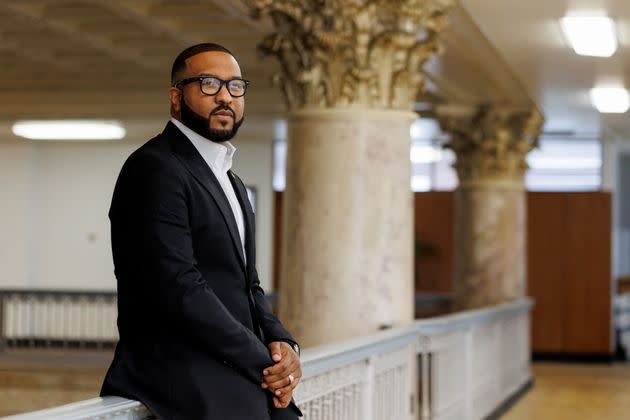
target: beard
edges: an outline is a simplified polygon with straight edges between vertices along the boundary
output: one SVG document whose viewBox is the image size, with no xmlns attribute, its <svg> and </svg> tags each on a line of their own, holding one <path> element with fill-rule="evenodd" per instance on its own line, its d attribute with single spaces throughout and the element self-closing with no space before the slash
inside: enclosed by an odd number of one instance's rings
<svg viewBox="0 0 630 420">
<path fill-rule="evenodd" d="M 214 109 L 209 113 L 208 117 L 204 117 L 193 110 L 187 105 L 183 96 L 182 95 L 181 106 L 181 119 L 182 123 L 195 132 L 205 138 L 216 143 L 221 143 L 230 140 L 237 134 L 238 130 L 243 122 L 244 116 L 236 122 L 234 111 L 227 105 L 220 105 Z M 217 129 L 211 128 L 210 118 L 215 113 L 222 110 L 230 112 L 234 121 L 231 129 Z"/>
</svg>

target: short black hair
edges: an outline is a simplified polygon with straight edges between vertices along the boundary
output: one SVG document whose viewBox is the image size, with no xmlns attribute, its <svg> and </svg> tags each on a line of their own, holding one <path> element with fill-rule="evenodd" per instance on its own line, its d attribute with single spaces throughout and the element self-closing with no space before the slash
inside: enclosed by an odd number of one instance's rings
<svg viewBox="0 0 630 420">
<path fill-rule="evenodd" d="M 175 80 L 176 75 L 185 69 L 186 65 L 186 60 L 191 57 L 204 52 L 208 52 L 217 51 L 224 52 L 234 57 L 234 55 L 224 46 L 214 43 L 201 43 L 189 47 L 182 51 L 176 58 L 173 63 L 171 73 L 171 85 L 174 85 L 177 80 Z"/>
</svg>

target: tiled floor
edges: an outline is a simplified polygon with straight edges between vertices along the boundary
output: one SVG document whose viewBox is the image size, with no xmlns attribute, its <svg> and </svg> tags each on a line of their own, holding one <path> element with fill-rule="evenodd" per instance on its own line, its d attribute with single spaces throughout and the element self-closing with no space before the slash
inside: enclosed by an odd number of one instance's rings
<svg viewBox="0 0 630 420">
<path fill-rule="evenodd" d="M 630 419 L 630 363 L 601 364 L 547 363 L 539 362 L 532 365 L 535 378 L 534 387 L 502 418 L 506 420 L 553 420 L 617 420 Z"/>
</svg>

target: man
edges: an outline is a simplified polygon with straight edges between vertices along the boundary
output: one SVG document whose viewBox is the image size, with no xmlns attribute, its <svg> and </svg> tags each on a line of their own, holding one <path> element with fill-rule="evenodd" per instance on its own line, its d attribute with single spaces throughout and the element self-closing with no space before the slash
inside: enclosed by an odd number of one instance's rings
<svg viewBox="0 0 630 420">
<path fill-rule="evenodd" d="M 277 420 L 296 419 L 301 414 L 292 399 L 292 394 L 302 375 L 296 343 L 272 312 L 261 287 L 255 265 L 254 217 L 243 183 L 230 169 L 235 148 L 228 141 L 235 135 L 244 118 L 244 97 L 248 86 L 233 55 L 221 45 L 207 43 L 193 46 L 183 51 L 174 61 L 169 92 L 172 117 L 163 132 L 135 151 L 125 163 L 117 181 L 110 210 L 113 255 L 118 286 L 118 324 L 120 339 L 100 395 L 117 395 L 142 401 L 159 419 Z"/>
</svg>

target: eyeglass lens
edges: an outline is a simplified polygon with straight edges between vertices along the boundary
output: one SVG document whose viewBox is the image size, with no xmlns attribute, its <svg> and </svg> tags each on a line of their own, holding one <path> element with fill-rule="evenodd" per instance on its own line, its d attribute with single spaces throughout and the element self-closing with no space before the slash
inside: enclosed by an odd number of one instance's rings
<svg viewBox="0 0 630 420">
<path fill-rule="evenodd" d="M 236 97 L 244 95 L 247 87 L 245 81 L 237 79 L 227 81 L 223 81 L 217 78 L 209 77 L 202 80 L 201 85 L 202 92 L 209 95 L 217 94 L 224 82 L 227 86 L 228 91 L 231 95 Z"/>
</svg>

